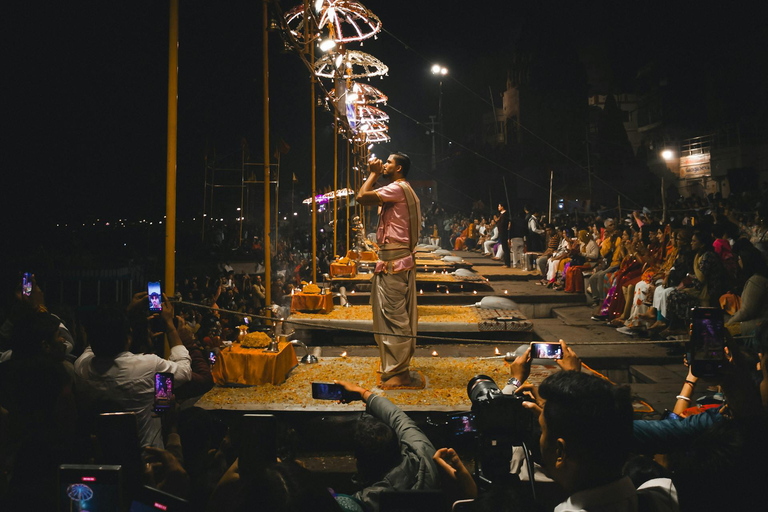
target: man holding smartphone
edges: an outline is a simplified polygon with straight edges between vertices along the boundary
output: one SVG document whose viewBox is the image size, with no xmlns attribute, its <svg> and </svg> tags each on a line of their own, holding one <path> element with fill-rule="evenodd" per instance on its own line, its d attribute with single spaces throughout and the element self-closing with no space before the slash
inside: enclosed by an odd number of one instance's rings
<svg viewBox="0 0 768 512">
<path fill-rule="evenodd" d="M 415 350 L 418 319 L 416 298 L 414 249 L 418 241 L 421 215 L 419 200 L 412 188 L 405 180 L 410 167 L 410 158 L 402 153 L 392 153 L 384 164 L 377 158 L 369 162 L 370 174 L 357 195 L 357 202 L 363 205 L 381 205 L 377 239 L 380 249 L 372 283 L 371 298 L 374 331 L 387 333 L 374 335 L 380 350 L 382 388 L 410 387 L 418 384 L 409 370 L 409 364 Z M 391 182 L 375 191 L 373 187 L 381 175 Z"/>
<path fill-rule="evenodd" d="M 75 372 L 87 401 L 94 404 L 106 400 L 119 403 L 125 411 L 136 412 L 141 445 L 164 449 L 160 418 L 153 414 L 155 394 L 155 373 L 172 373 L 176 385 L 184 384 L 191 379 L 190 354 L 183 344 L 174 325 L 174 308 L 164 293 L 162 311 L 150 316 L 150 325 L 162 326 L 163 331 L 167 336 L 170 349 L 170 359 L 166 360 L 154 354 L 135 354 L 130 352 L 131 332 L 126 313 L 118 309 L 103 307 L 98 310 L 87 329 L 89 345 L 75 363 Z M 148 305 L 148 294 L 144 292 L 134 296 L 133 306 L 138 303 Z"/>
</svg>

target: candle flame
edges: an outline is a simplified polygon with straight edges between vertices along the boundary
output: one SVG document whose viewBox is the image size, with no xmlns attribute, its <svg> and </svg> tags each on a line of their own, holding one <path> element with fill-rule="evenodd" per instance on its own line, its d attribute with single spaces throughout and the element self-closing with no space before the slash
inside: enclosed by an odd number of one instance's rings
<svg viewBox="0 0 768 512">
<path fill-rule="evenodd" d="M 504 290 L 504 294 L 508 294 L 508 290 Z"/>
<path fill-rule="evenodd" d="M 477 294 L 477 290 L 473 290 L 473 294 L 477 295 L 475 294 Z"/>
<path fill-rule="evenodd" d="M 347 357 L 347 352 L 345 351 L 341 353 L 340 357 L 344 358 Z"/>
<path fill-rule="evenodd" d="M 419 293 L 422 294 L 423 294 L 423 289 L 420 289 Z"/>
<path fill-rule="evenodd" d="M 433 357 L 437 357 L 438 356 L 438 352 L 437 351 L 433 351 L 432 354 Z"/>
<path fill-rule="evenodd" d="M 500 352 L 497 346 L 494 350 L 495 351 L 495 355 L 500 355 Z"/>
</svg>

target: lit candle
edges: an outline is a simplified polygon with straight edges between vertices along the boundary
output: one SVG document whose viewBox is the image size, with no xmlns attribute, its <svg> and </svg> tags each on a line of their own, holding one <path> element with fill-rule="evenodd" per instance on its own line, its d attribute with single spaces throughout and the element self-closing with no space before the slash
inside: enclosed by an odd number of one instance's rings
<svg viewBox="0 0 768 512">
<path fill-rule="evenodd" d="M 436 274 L 436 272 L 437 271 L 433 270 L 433 274 Z"/>
<path fill-rule="evenodd" d="M 500 352 L 497 346 L 494 350 L 495 354 L 496 355 L 500 355 Z"/>
<path fill-rule="evenodd" d="M 423 289 L 420 289 L 419 293 L 422 294 L 423 294 Z"/>
<path fill-rule="evenodd" d="M 437 351 L 433 351 L 432 354 L 433 357 L 437 357 L 438 356 L 438 352 Z"/>
<path fill-rule="evenodd" d="M 504 290 L 504 294 L 508 294 L 508 290 Z"/>
<path fill-rule="evenodd" d="M 345 358 L 347 357 L 347 352 L 345 351 L 341 353 L 340 357 Z"/>
<path fill-rule="evenodd" d="M 352 289 L 351 294 L 355 294 L 355 290 L 353 290 Z"/>
<path fill-rule="evenodd" d="M 473 294 L 475 294 L 476 296 L 477 292 L 476 290 L 475 290 L 473 290 Z"/>
<path fill-rule="evenodd" d="M 446 294 L 449 294 L 449 290 L 447 288 L 446 290 Z"/>
</svg>

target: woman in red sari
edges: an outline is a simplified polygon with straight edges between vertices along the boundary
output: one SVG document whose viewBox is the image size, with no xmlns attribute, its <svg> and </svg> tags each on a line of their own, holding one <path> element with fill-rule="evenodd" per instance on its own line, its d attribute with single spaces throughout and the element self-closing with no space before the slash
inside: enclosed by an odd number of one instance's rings
<svg viewBox="0 0 768 512">
<path fill-rule="evenodd" d="M 635 284 L 641 279 L 643 268 L 643 257 L 638 251 L 641 247 L 642 243 L 639 232 L 634 232 L 631 240 L 624 242 L 626 248 L 627 254 L 622 261 L 619 269 L 612 275 L 611 280 L 612 285 L 601 307 L 600 316 L 610 322 L 622 314 L 626 303 L 626 299 L 622 288 Z"/>
<path fill-rule="evenodd" d="M 592 269 L 596 264 L 600 256 L 599 251 L 599 247 L 587 230 L 581 230 L 578 234 L 579 244 L 580 242 L 579 250 L 584 260 L 584 264 L 569 266 L 565 273 L 565 282 L 564 291 L 570 293 L 584 293 L 584 281 L 583 272 Z"/>
</svg>

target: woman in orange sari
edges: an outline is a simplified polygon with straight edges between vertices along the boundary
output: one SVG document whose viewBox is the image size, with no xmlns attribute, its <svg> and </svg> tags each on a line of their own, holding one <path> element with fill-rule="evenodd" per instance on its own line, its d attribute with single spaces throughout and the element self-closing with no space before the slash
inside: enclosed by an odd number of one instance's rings
<svg viewBox="0 0 768 512">
<path fill-rule="evenodd" d="M 652 247 L 651 255 L 652 261 L 643 273 L 642 279 L 635 285 L 630 308 L 623 326 L 617 329 L 620 333 L 632 335 L 637 332 L 645 330 L 655 321 L 655 315 L 651 316 L 647 315 L 657 281 L 662 280 L 673 266 L 677 257 L 678 251 L 671 234 L 671 226 L 667 224 L 666 228 L 659 228 L 656 233 L 656 243 Z"/>
</svg>

